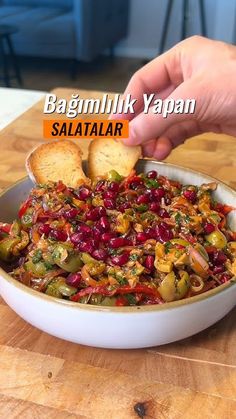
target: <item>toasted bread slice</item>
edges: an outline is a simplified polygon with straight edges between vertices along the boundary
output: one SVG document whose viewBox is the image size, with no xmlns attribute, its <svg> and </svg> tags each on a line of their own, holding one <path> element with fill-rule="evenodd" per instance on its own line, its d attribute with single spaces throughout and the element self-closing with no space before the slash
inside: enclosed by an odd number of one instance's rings
<svg viewBox="0 0 236 419">
<path fill-rule="evenodd" d="M 89 177 L 93 179 L 99 176 L 104 176 L 112 169 L 117 171 L 120 175 L 124 176 L 128 176 L 135 165 L 137 161 L 141 155 L 141 146 L 130 147 L 126 146 L 121 140 L 119 140 L 104 138 L 94 139 L 90 144 L 89 148 L 88 167 Z"/>
<path fill-rule="evenodd" d="M 74 143 L 67 140 L 56 141 L 42 144 L 32 151 L 27 158 L 26 163 L 26 168 L 32 181 L 42 184 L 46 183 L 49 181 L 58 181 L 60 180 L 67 186 L 75 188 L 84 183 L 88 183 L 89 179 L 85 175 L 82 169 L 82 150 Z"/>
</svg>

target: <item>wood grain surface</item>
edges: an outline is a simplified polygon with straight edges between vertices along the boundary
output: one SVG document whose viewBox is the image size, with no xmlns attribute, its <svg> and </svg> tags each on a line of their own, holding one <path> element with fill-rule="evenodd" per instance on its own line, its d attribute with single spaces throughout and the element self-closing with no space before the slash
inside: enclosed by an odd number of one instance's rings
<svg viewBox="0 0 236 419">
<path fill-rule="evenodd" d="M 4 302 L 0 299 L 0 418 L 63 418 L 126 419 L 132 418 L 209 419 L 236 419 L 236 359 L 235 354 L 236 330 L 235 326 L 236 310 L 231 311 L 225 318 L 210 328 L 194 336 L 179 342 L 155 348 L 136 350 L 109 350 L 92 348 L 69 343 L 46 334 L 29 325 L 15 314 Z M 236 138 L 208 133 L 191 139 L 173 152 L 168 161 L 205 172 L 219 178 L 236 188 Z M 43 102 L 40 102 L 0 132 L 0 188 L 6 187 L 26 174 L 24 167 L 25 158 L 30 149 L 43 140 L 42 136 Z M 55 90 L 58 97 L 70 98 L 74 90 L 60 89 Z M 80 91 L 81 98 L 99 97 L 101 93 L 90 91 Z M 88 140 L 80 141 L 86 158 Z"/>
</svg>

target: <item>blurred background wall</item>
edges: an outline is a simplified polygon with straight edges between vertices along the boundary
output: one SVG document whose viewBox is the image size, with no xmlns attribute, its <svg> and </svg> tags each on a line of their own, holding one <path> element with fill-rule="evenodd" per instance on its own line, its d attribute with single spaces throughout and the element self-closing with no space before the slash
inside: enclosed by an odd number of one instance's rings
<svg viewBox="0 0 236 419">
<path fill-rule="evenodd" d="M 133 73 L 147 62 L 160 54 L 161 39 L 164 27 L 168 28 L 162 50 L 167 50 L 182 39 L 195 34 L 201 34 L 201 21 L 200 4 L 203 5 L 206 27 L 206 35 L 211 38 L 236 44 L 236 0 L 0 0 L 0 86 L 21 87 L 37 90 L 50 90 L 58 86 L 74 87 L 97 90 L 122 91 L 125 87 Z M 15 57 L 11 57 L 7 42 L 7 38 L 12 41 L 15 51 Z M 168 4 L 171 5 L 169 24 L 165 26 L 165 18 Z M 186 29 L 183 37 L 183 18 L 184 14 Z M 18 62 L 18 73 L 13 63 Z M 184 5 L 188 6 L 184 13 Z"/>
<path fill-rule="evenodd" d="M 158 54 L 158 48 L 167 4 L 167 0 L 131 0 L 129 28 L 129 33 L 127 38 L 119 43 L 116 49 L 116 54 L 121 56 L 136 57 L 140 57 L 150 59 Z M 221 40 L 232 43 L 236 43 L 236 0 L 203 0 L 206 18 L 207 34 L 208 37 Z M 166 50 L 178 42 L 180 35 L 182 7 L 182 0 L 174 0 L 173 5 L 173 11 L 171 15 L 171 19 L 170 30 L 167 37 Z M 197 0 L 190 0 L 190 4 L 187 22 L 188 24 L 188 35 L 196 34 L 200 32 L 199 9 L 199 5 Z"/>
</svg>

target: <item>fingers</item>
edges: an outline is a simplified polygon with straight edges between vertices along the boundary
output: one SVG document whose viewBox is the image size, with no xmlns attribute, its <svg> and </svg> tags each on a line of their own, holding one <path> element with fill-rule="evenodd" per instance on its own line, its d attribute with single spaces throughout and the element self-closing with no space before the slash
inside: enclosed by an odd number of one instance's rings
<svg viewBox="0 0 236 419">
<path fill-rule="evenodd" d="M 132 99 L 136 99 L 137 100 L 134 107 L 135 111 L 135 114 L 131 113 L 127 114 L 114 114 L 109 117 L 111 119 L 126 119 L 131 120 L 143 110 L 143 94 L 157 93 L 159 97 L 166 97 L 183 81 L 181 66 L 180 68 L 179 50 L 175 47 L 153 60 L 136 72 L 132 77 L 123 95 L 124 99 L 129 93 Z"/>
<path fill-rule="evenodd" d="M 194 114 L 186 113 L 169 113 L 165 119 L 161 113 L 154 113 L 154 107 L 150 108 L 148 114 L 141 113 L 132 120 L 129 125 L 129 138 L 124 139 L 125 144 L 130 146 L 142 144 L 151 140 L 158 138 L 164 134 L 173 125 L 184 122 L 190 120 L 197 119 L 198 105 L 200 105 L 200 100 L 198 104 L 197 96 L 198 96 L 197 88 L 194 80 L 190 80 L 183 83 L 178 87 L 174 91 L 163 103 L 163 109 L 167 106 L 167 102 L 171 99 L 176 103 L 180 99 L 184 101 L 190 98 L 195 98 L 197 103 L 196 108 Z"/>
<path fill-rule="evenodd" d="M 165 159 L 170 153 L 172 149 L 183 143 L 186 139 L 203 132 L 201 127 L 196 121 L 192 120 L 188 121 L 174 125 L 164 133 L 162 136 L 155 140 L 152 140 L 146 143 L 144 143 L 142 147 L 143 151 L 143 155 L 147 157 L 152 157 L 161 160 Z"/>
</svg>

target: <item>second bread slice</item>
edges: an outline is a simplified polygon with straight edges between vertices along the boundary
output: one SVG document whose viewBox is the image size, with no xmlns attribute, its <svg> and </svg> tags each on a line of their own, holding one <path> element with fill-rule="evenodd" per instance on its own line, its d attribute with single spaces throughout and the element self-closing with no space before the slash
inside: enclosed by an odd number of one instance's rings
<svg viewBox="0 0 236 419">
<path fill-rule="evenodd" d="M 31 152 L 26 161 L 26 168 L 32 180 L 38 183 L 44 184 L 50 181 L 57 181 L 61 180 L 66 186 L 76 188 L 81 184 L 89 182 L 82 169 L 82 151 L 75 143 L 65 140 L 61 140 L 48 143 L 45 143 L 39 146 Z"/>
<path fill-rule="evenodd" d="M 100 138 L 91 142 L 89 148 L 89 156 L 88 160 L 89 176 L 92 180 L 93 179 L 100 176 L 104 176 L 111 170 L 116 170 L 120 175 L 124 176 L 128 176 L 135 165 L 137 161 L 141 156 L 141 147 L 139 146 L 131 147 L 125 146 L 121 140 L 110 139 L 104 138 Z"/>
</svg>

